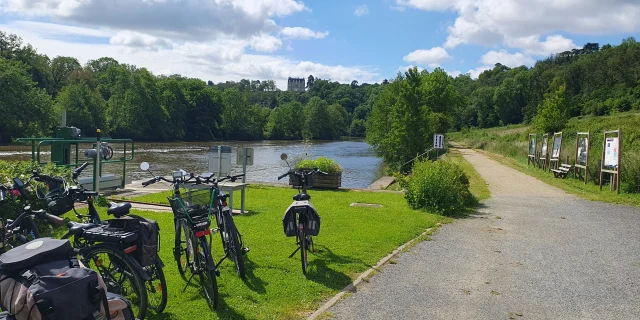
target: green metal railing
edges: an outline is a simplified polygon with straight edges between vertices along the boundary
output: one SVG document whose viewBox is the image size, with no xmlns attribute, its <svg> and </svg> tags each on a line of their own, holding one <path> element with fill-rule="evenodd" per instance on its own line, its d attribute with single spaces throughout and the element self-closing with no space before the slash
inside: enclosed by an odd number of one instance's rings
<svg viewBox="0 0 640 320">
<path fill-rule="evenodd" d="M 89 138 L 73 140 L 67 140 L 60 138 L 18 138 L 16 142 L 25 142 L 30 141 L 32 149 L 31 152 L 32 156 L 32 160 L 40 165 L 49 163 L 47 162 L 42 162 L 40 155 L 42 146 L 50 146 L 53 144 L 62 144 L 66 143 L 75 147 L 75 158 L 73 163 L 65 164 L 57 164 L 66 167 L 76 167 L 80 166 L 79 147 L 80 144 L 91 144 L 93 149 L 97 150 L 97 156 L 100 156 L 100 142 L 106 142 L 113 145 L 122 144 L 123 156 L 118 159 L 105 160 L 101 159 L 97 173 L 95 167 L 98 161 L 94 157 L 93 161 L 94 171 L 94 190 L 96 186 L 96 174 L 101 178 L 103 164 L 118 163 L 122 163 L 122 180 L 121 185 L 123 188 L 126 183 L 126 162 L 133 160 L 135 152 L 133 140 L 131 139 L 115 139 L 105 138 L 98 140 L 95 138 Z"/>
</svg>

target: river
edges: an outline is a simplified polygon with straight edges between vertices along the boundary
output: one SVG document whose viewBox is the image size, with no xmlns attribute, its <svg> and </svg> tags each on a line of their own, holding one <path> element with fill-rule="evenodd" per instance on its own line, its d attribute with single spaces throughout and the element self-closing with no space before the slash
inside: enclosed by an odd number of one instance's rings
<svg viewBox="0 0 640 320">
<path fill-rule="evenodd" d="M 299 141 L 203 142 L 149 143 L 135 143 L 135 155 L 133 161 L 127 163 L 127 174 L 133 180 L 143 179 L 150 176 L 138 168 L 139 163 L 145 161 L 150 163 L 152 172 L 157 175 L 170 175 L 172 170 L 181 169 L 191 172 L 200 173 L 208 171 L 208 152 L 210 147 L 220 145 L 232 146 L 232 161 L 234 168 L 233 172 L 242 173 L 242 165 L 236 165 L 236 152 L 238 147 L 249 147 L 254 148 L 254 161 L 253 166 L 247 166 L 247 180 L 253 182 L 277 182 L 277 176 L 287 171 L 287 164 L 279 158 L 281 153 L 287 153 L 290 159 L 305 155 L 310 158 L 325 156 L 333 159 L 343 167 L 342 182 L 342 187 L 349 188 L 365 188 L 382 175 L 382 160 L 374 155 L 372 148 L 365 142 L 360 140 L 349 141 L 312 142 L 306 143 Z M 0 146 L 0 160 L 29 160 L 31 156 L 31 146 Z M 104 172 L 121 175 L 121 164 L 105 164 Z M 43 148 L 42 161 L 49 161 L 49 148 Z M 119 145 L 111 145 L 115 150 L 114 159 L 122 156 L 118 149 Z"/>
</svg>

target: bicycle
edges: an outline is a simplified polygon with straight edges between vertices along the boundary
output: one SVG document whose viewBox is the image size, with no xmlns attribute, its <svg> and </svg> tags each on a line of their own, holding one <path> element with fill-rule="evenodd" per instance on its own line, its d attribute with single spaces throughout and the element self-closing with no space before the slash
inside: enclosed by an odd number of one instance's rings
<svg viewBox="0 0 640 320">
<path fill-rule="evenodd" d="M 73 246 L 81 250 L 82 262 L 89 267 L 99 272 L 104 280 L 109 292 L 113 292 L 124 296 L 131 301 L 138 319 L 144 319 L 148 307 L 158 313 L 162 312 L 166 306 L 167 301 L 166 280 L 162 269 L 163 264 L 160 258 L 156 256 L 155 264 L 144 266 L 140 265 L 134 255 L 138 249 L 135 243 L 137 239 L 137 233 L 125 230 L 119 231 L 104 229 L 112 226 L 101 220 L 94 203 L 94 198 L 98 196 L 97 192 L 87 190 L 78 185 L 77 179 L 83 169 L 87 167 L 87 162 L 73 171 L 72 178 L 75 186 L 67 186 L 65 179 L 40 174 L 35 171 L 32 177 L 35 181 L 45 182 L 49 186 L 53 186 L 53 195 L 48 194 L 43 196 L 58 211 L 53 214 L 62 214 L 64 210 L 68 211 L 73 210 L 76 216 L 83 223 L 71 222 L 67 224 L 69 230 L 61 239 L 68 239 L 73 237 Z M 129 215 L 131 203 L 117 204 L 111 202 L 107 213 L 119 219 L 124 216 L 133 217 L 137 222 L 138 216 Z M 88 209 L 88 215 L 78 213 L 75 206 L 76 202 L 86 202 Z M 71 204 L 70 209 L 66 210 L 69 202 Z M 106 255 L 107 260 L 99 255 Z M 109 265 L 104 263 L 110 261 Z"/>
<path fill-rule="evenodd" d="M 173 189 L 172 197 L 168 198 L 174 213 L 175 237 L 174 257 L 181 275 L 189 284 L 195 274 L 199 275 L 205 294 L 210 306 L 216 309 L 218 297 L 216 276 L 220 276 L 218 268 L 223 261 L 229 257 L 234 261 L 236 272 L 243 279 L 245 275 L 243 255 L 250 250 L 243 246 L 241 234 L 237 230 L 231 214 L 231 209 L 227 207 L 226 200 L 229 195 L 221 194 L 217 183 L 227 180 L 234 181 L 243 175 L 230 176 L 220 179 L 214 179 L 212 174 L 206 174 L 199 176 L 189 174 L 189 178 L 185 178 L 185 172 L 179 171 L 173 173 L 172 180 L 157 176 L 141 184 L 145 187 L 159 181 L 171 182 Z M 215 265 L 210 250 L 212 240 L 210 225 L 211 215 L 215 216 L 218 227 L 213 232 L 220 231 L 225 256 Z M 211 184 L 206 189 L 190 190 L 185 198 L 180 191 L 180 186 L 194 180 L 194 185 Z M 150 172 L 148 163 L 141 163 L 141 169 Z M 192 273 L 188 280 L 186 274 L 189 269 Z M 205 240 L 209 235 L 209 242 Z M 194 256 L 194 251 L 199 254 Z M 198 250 L 199 246 L 203 250 Z"/>
<path fill-rule="evenodd" d="M 15 191 L 21 198 L 25 199 L 25 204 L 22 209 L 22 213 L 14 220 L 8 219 L 4 223 L 3 219 L 0 219 L 0 253 L 3 253 L 15 247 L 16 244 L 21 245 L 40 237 L 39 233 L 34 220 L 35 219 L 45 220 L 53 224 L 60 225 L 64 225 L 65 221 L 61 218 L 50 214 L 43 210 L 33 210 L 26 202 L 28 195 L 24 188 L 25 184 L 18 178 L 13 178 L 14 184 L 12 188 L 7 187 L 4 185 L 0 185 L 0 201 L 5 201 L 8 192 Z"/>
<path fill-rule="evenodd" d="M 278 181 L 287 176 L 294 176 L 293 185 L 297 187 L 299 193 L 293 197 L 293 202 L 287 209 L 283 218 L 283 224 L 286 237 L 296 236 L 297 249 L 288 256 L 291 258 L 300 250 L 302 270 L 306 276 L 308 265 L 308 250 L 314 251 L 313 242 L 313 237 L 318 235 L 320 228 L 320 217 L 315 208 L 310 202 L 311 197 L 307 192 L 307 187 L 313 187 L 313 174 L 327 175 L 327 173 L 321 171 L 316 168 L 309 170 L 302 170 L 294 171 L 291 167 L 288 172 L 278 177 Z M 287 161 L 287 155 L 284 153 L 280 155 L 283 161 Z"/>
</svg>

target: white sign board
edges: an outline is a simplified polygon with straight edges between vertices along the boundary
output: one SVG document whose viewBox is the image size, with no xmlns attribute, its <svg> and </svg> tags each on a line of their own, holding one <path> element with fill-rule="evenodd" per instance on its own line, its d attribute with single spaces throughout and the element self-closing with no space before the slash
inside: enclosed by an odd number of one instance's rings
<svg viewBox="0 0 640 320">
<path fill-rule="evenodd" d="M 238 148 L 237 151 L 236 156 L 237 154 L 236 160 L 236 164 L 238 165 L 242 165 L 243 163 L 243 159 L 245 155 L 245 151 L 246 153 L 246 164 L 247 166 L 251 166 L 253 165 L 254 153 L 254 149 L 252 148 Z"/>
<path fill-rule="evenodd" d="M 555 137 L 554 139 L 554 143 L 552 151 L 552 158 L 559 158 L 560 154 L 561 138 L 562 137 Z"/>
<path fill-rule="evenodd" d="M 218 177 L 223 177 L 231 174 L 232 167 L 231 154 L 231 147 L 227 146 L 212 146 L 209 151 L 208 167 L 209 171 L 213 173 Z M 221 157 L 222 161 L 219 161 Z"/>
<path fill-rule="evenodd" d="M 444 138 L 442 134 L 434 134 L 433 143 L 433 148 L 438 149 L 443 149 L 443 146 Z"/>
<path fill-rule="evenodd" d="M 619 147 L 619 140 L 616 136 L 615 138 L 606 138 L 605 147 L 605 156 L 604 165 L 611 167 L 618 167 Z"/>
</svg>

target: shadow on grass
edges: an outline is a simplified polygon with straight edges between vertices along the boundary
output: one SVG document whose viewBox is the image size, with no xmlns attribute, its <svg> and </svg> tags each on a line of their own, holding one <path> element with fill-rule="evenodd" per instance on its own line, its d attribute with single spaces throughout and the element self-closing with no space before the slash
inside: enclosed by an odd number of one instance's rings
<svg viewBox="0 0 640 320">
<path fill-rule="evenodd" d="M 215 311 L 220 319 L 245 319 L 245 317 L 232 308 L 226 303 L 225 298 L 225 297 L 229 295 L 220 295 L 218 300 L 218 304 L 216 309 Z"/>
<path fill-rule="evenodd" d="M 259 266 L 249 259 L 247 255 L 244 256 L 245 268 L 245 279 L 242 280 L 248 288 L 257 293 L 262 294 L 266 293 L 266 286 L 268 283 L 254 275 L 253 270 L 259 267 Z"/>
<path fill-rule="evenodd" d="M 341 264 L 357 264 L 362 265 L 364 269 L 368 268 L 369 266 L 361 260 L 335 254 L 330 249 L 325 246 L 315 245 L 315 249 L 318 251 L 312 255 L 316 258 L 310 262 L 306 277 L 310 280 L 322 284 L 328 288 L 337 290 L 341 290 L 351 283 L 352 279 L 345 273 L 335 270 L 330 267 Z"/>
</svg>

